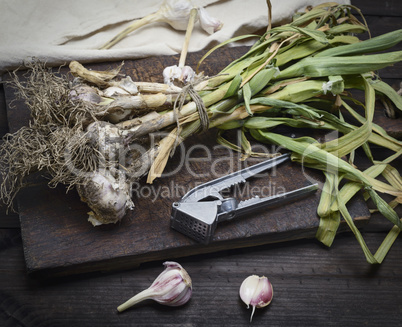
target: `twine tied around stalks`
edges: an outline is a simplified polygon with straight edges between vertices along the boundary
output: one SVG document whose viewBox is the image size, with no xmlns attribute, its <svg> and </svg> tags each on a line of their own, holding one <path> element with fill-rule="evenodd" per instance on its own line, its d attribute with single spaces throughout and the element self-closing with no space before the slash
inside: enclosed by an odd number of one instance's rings
<svg viewBox="0 0 402 327">
<path fill-rule="evenodd" d="M 181 92 L 177 98 L 174 103 L 174 108 L 173 108 L 178 129 L 179 129 L 179 121 L 178 114 L 185 103 L 188 94 L 196 105 L 197 111 L 199 115 L 200 125 L 196 132 L 197 133 L 203 133 L 209 129 L 209 119 L 207 110 L 205 105 L 201 97 L 194 88 L 194 84 L 190 83 L 183 87 Z"/>
</svg>

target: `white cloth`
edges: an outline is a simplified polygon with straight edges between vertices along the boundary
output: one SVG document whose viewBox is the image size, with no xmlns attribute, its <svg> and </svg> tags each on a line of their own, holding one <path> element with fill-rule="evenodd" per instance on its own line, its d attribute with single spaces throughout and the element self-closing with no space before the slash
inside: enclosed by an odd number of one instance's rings
<svg viewBox="0 0 402 327">
<path fill-rule="evenodd" d="M 135 31 L 109 50 L 98 50 L 103 44 L 127 26 L 134 20 L 156 11 L 163 0 L 71 0 L 67 1 L 55 0 L 0 0 L 0 12 L 2 13 L 0 21 L 0 74 L 20 66 L 25 60 L 34 57 L 53 65 L 58 65 L 74 60 L 84 63 L 88 62 L 130 59 L 160 55 L 171 55 L 180 53 L 185 32 L 175 30 L 165 23 L 154 23 Z M 193 0 L 194 5 L 205 6 L 210 15 L 223 22 L 223 29 L 211 35 L 202 30 L 199 23 L 196 24 L 190 42 L 189 51 L 191 52 L 209 48 L 234 36 L 253 33 L 268 25 L 268 8 L 265 0 Z M 273 23 L 281 22 L 289 19 L 297 11 L 302 10 L 309 5 L 316 5 L 326 0 L 271 0 L 273 11 Z M 338 3 L 350 3 L 350 0 L 339 0 Z"/>
</svg>

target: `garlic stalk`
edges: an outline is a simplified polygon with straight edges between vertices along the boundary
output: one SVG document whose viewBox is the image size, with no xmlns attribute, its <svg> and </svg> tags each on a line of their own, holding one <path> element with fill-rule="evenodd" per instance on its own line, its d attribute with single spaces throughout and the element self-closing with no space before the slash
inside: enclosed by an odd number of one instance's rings
<svg viewBox="0 0 402 327">
<path fill-rule="evenodd" d="M 179 61 L 179 66 L 175 65 L 166 67 L 163 72 L 164 83 L 170 85 L 174 85 L 176 81 L 180 85 L 187 84 L 193 81 L 196 75 L 193 69 L 189 66 L 185 66 L 185 61 L 187 56 L 188 48 L 194 24 L 197 18 L 197 9 L 193 8 L 190 13 L 190 16 L 183 45 Z"/>
<path fill-rule="evenodd" d="M 242 300 L 247 306 L 248 309 L 250 305 L 253 307 L 250 319 L 250 323 L 252 320 L 252 318 L 256 308 L 261 308 L 266 306 L 270 304 L 272 300 L 273 296 L 273 290 L 272 286 L 267 277 L 264 276 L 260 277 L 256 275 L 251 275 L 245 279 L 241 285 L 239 293 Z"/>
<path fill-rule="evenodd" d="M 192 281 L 186 270 L 179 264 L 175 262 L 168 261 L 164 263 L 165 269 L 155 280 L 149 288 L 139 293 L 124 303 L 118 306 L 117 310 L 121 312 L 142 301 L 149 299 L 151 299 L 161 304 L 169 306 L 181 306 L 188 302 L 192 294 Z"/>
<path fill-rule="evenodd" d="M 177 30 L 186 30 L 191 10 L 196 7 L 193 5 L 191 0 L 164 0 L 164 1 L 158 11 L 135 21 L 125 29 L 103 45 L 100 49 L 109 49 L 120 41 L 130 33 L 148 24 L 158 22 L 163 22 L 167 23 Z M 224 25 L 218 20 L 213 18 L 207 14 L 205 8 L 202 10 L 201 27 L 206 31 L 211 34 L 211 31 L 217 31 Z M 212 24 L 213 28 L 210 28 Z M 198 18 L 194 21 L 196 22 Z"/>
<path fill-rule="evenodd" d="M 110 87 L 117 87 L 127 92 L 132 95 L 135 95 L 139 93 L 153 93 L 176 94 L 181 92 L 181 88 L 179 87 L 153 82 L 149 82 L 139 81 L 133 82 L 130 76 L 128 76 L 118 81 L 112 78 L 116 77 L 120 72 L 120 68 L 111 70 L 103 71 L 102 72 L 88 69 L 78 62 L 76 61 L 70 61 L 69 67 L 71 74 L 77 78 L 73 81 L 74 89 L 81 86 L 89 89 L 78 93 L 89 92 L 97 92 L 91 89 L 89 85 L 80 83 L 83 81 L 88 82 L 88 84 L 97 86 L 99 88 L 105 90 Z M 78 95 L 74 93 L 70 96 Z"/>
<path fill-rule="evenodd" d="M 187 55 L 188 49 L 189 44 L 194 25 L 198 17 L 197 9 L 196 8 L 192 8 L 190 12 L 190 13 L 187 26 L 186 31 L 184 42 L 181 53 L 179 61 L 179 67 L 184 67 Z"/>
</svg>

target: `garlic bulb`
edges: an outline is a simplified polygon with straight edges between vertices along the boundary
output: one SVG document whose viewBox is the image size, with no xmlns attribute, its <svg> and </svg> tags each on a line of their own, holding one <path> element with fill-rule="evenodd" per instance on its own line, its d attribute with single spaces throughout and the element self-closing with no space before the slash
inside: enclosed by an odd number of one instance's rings
<svg viewBox="0 0 402 327">
<path fill-rule="evenodd" d="M 197 8 L 199 16 L 201 26 L 207 33 L 212 34 L 218 31 L 223 27 L 223 23 L 209 14 L 205 8 L 201 7 L 197 7 L 193 5 L 191 0 L 165 0 L 158 11 L 158 12 L 164 19 L 160 19 L 170 24 L 174 29 L 179 30 L 186 30 L 188 21 L 190 14 L 191 8 Z"/>
<path fill-rule="evenodd" d="M 124 175 L 120 173 L 118 178 L 112 175 L 109 170 L 105 170 L 102 172 L 93 172 L 86 178 L 86 182 L 76 187 L 82 201 L 88 204 L 92 211 L 88 213 L 88 221 L 97 226 L 104 224 L 116 223 L 124 217 L 127 211 L 133 209 L 134 205 L 131 199 L 131 184 L 129 184 Z"/>
<path fill-rule="evenodd" d="M 77 81 L 74 86 L 71 90 L 69 94 L 69 98 L 73 101 L 77 101 L 79 100 L 93 104 L 97 104 L 101 103 L 102 99 L 95 88 L 92 87 L 85 84 L 80 83 Z"/>
<path fill-rule="evenodd" d="M 164 83 L 170 85 L 179 85 L 179 86 L 187 84 L 193 82 L 196 76 L 196 75 L 194 71 L 190 66 L 179 67 L 176 65 L 172 65 L 174 66 L 169 66 L 164 69 L 163 73 Z"/>
<path fill-rule="evenodd" d="M 261 308 L 266 306 L 270 304 L 272 300 L 273 296 L 273 290 L 272 286 L 267 277 L 260 277 L 256 275 L 251 275 L 245 279 L 241 285 L 240 289 L 239 294 L 242 300 L 247 306 L 248 309 L 250 305 L 253 307 L 250 319 L 250 323 L 251 321 L 256 308 Z"/>
<path fill-rule="evenodd" d="M 121 312 L 138 303 L 147 299 L 151 299 L 166 306 L 181 306 L 188 302 L 192 294 L 192 282 L 190 277 L 184 268 L 179 264 L 175 262 L 168 262 L 170 261 L 164 263 L 165 269 L 155 280 L 149 288 L 139 293 L 124 303 L 118 306 L 117 310 Z"/>
<path fill-rule="evenodd" d="M 87 141 L 97 150 L 101 157 L 98 167 L 95 171 L 87 172 L 83 182 L 77 185 L 77 190 L 83 202 L 87 203 L 92 210 L 89 214 L 89 221 L 95 226 L 103 224 L 115 223 L 121 220 L 125 215 L 128 210 L 132 210 L 134 205 L 131 199 L 131 184 L 124 172 L 118 169 L 118 161 L 123 151 L 123 138 L 118 127 L 105 121 L 95 121 L 87 126 L 85 136 Z"/>
<path fill-rule="evenodd" d="M 103 45 L 100 49 L 109 49 L 129 34 L 139 28 L 152 23 L 159 22 L 163 22 L 167 23 L 175 29 L 183 31 L 187 29 L 190 13 L 193 8 L 197 8 L 199 12 L 195 20 L 196 22 L 199 16 L 201 27 L 210 34 L 211 34 L 219 30 L 224 25 L 220 21 L 210 16 L 204 8 L 195 6 L 191 0 L 164 0 L 160 8 L 155 12 L 138 20 L 136 20 L 130 25 Z"/>
<path fill-rule="evenodd" d="M 195 7 L 194 6 L 191 1 L 187 0 L 165 0 L 162 4 L 158 12 L 161 17 L 160 20 L 166 22 L 171 25 L 174 29 L 179 30 L 186 30 L 191 9 Z"/>
<path fill-rule="evenodd" d="M 95 121 L 88 125 L 86 129 L 86 139 L 90 141 L 95 148 L 101 153 L 106 160 L 111 161 L 116 161 L 121 153 L 123 146 L 123 140 L 120 129 L 112 124 L 108 122 L 102 121 Z"/>
</svg>

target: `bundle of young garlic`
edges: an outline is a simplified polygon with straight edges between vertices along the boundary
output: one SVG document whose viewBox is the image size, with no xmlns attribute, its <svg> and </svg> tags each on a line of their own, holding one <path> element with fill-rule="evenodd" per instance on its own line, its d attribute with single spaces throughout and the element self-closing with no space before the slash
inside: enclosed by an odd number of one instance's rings
<svg viewBox="0 0 402 327">
<path fill-rule="evenodd" d="M 65 183 L 69 188 L 76 185 L 82 199 L 92 208 L 92 220 L 93 224 L 119 221 L 132 205 L 130 186 L 133 181 L 146 174 L 149 183 L 161 175 L 172 151 L 178 144 L 197 132 L 216 127 L 222 130 L 217 141 L 249 156 L 253 153 L 245 135 L 250 135 L 258 141 L 276 144 L 291 151 L 293 160 L 322 171 L 326 179 L 318 208 L 320 224 L 316 237 L 326 245 L 331 246 L 342 216 L 355 234 L 369 263 L 381 263 L 401 229 L 402 223 L 393 208 L 402 201 L 402 179 L 391 163 L 402 154 L 402 142 L 393 138 L 373 122 L 376 93 L 389 98 L 398 110 L 402 110 L 402 100 L 400 95 L 375 75 L 375 71 L 402 60 L 402 51 L 377 53 L 390 48 L 402 40 L 402 29 L 364 41 L 353 34 L 367 32 L 367 28 L 352 15 L 353 6 L 328 3 L 296 15 L 291 23 L 267 30 L 244 56 L 233 62 L 216 76 L 184 87 L 133 81 L 128 77 L 119 80 L 116 72 L 104 72 L 88 71 L 75 61 L 69 65 L 79 84 L 70 85 L 64 81 L 62 95 L 50 92 L 53 99 L 44 106 L 42 102 L 29 105 L 34 117 L 30 126 L 6 138 L 3 148 L 2 166 L 8 167 L 1 190 L 2 198 L 9 202 L 22 185 L 24 177 L 34 170 L 47 169 L 52 177 L 51 183 Z M 395 225 L 374 255 L 369 251 L 345 204 L 361 189 L 373 200 L 379 211 Z M 275 133 L 273 127 L 285 125 L 293 128 L 335 130 L 343 135 L 337 139 L 322 144 L 307 135 L 297 139 Z M 373 165 L 364 171 L 359 170 L 353 163 L 354 152 L 362 147 Z M 240 149 L 223 138 L 224 130 L 239 128 L 244 137 Z M 382 162 L 374 159 L 369 144 L 383 147 L 395 153 Z M 28 165 L 23 157 L 28 146 L 41 160 Z M 366 104 L 361 104 L 350 96 L 351 89 L 364 90 Z M 149 134 L 156 132 L 168 133 L 156 144 L 147 143 Z M 340 108 L 352 114 L 358 125 L 344 121 Z M 364 108 L 365 116 L 359 115 L 349 104 L 350 100 Z M 378 192 L 392 195 L 395 199 L 388 204 L 379 196 Z M 66 100 L 67 106 L 60 115 L 60 97 Z M 36 78 L 45 76 L 43 68 L 36 67 Z M 42 122 L 42 111 L 50 111 L 48 121 Z M 30 99 L 25 86 L 19 89 L 25 99 Z M 385 176 L 387 183 L 376 179 L 380 175 Z M 55 140 L 42 143 L 45 136 Z M 49 98 L 49 92 L 43 92 L 44 98 Z M 36 134 L 33 144 L 31 134 Z"/>
</svg>

